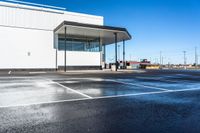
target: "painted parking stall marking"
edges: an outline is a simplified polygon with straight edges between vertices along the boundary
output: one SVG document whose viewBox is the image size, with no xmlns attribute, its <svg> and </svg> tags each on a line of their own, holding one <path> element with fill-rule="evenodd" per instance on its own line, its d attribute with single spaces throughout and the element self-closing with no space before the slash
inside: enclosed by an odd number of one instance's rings
<svg viewBox="0 0 200 133">
<path fill-rule="evenodd" d="M 200 90 L 199 88 L 195 88 L 193 89 L 189 89 L 175 90 L 171 90 L 161 91 L 151 92 L 132 94 L 121 95 L 109 96 L 98 97 L 92 98 L 85 98 L 77 99 L 61 100 L 53 101 L 45 102 L 41 102 L 26 104 L 11 105 L 5 106 L 0 106 L 0 108 L 4 108 L 19 107 L 31 106 L 35 105 L 50 104 L 58 103 L 69 102 L 81 101 L 88 100 L 95 100 L 102 99 L 117 98 L 124 97 L 135 96 L 150 95 L 159 94 L 172 93 L 181 92 L 194 91 L 198 91 Z"/>
<path fill-rule="evenodd" d="M 57 84 L 62 87 L 72 91 L 86 97 L 91 99 L 93 97 L 90 96 L 75 90 L 61 84 L 56 82 L 53 83 Z M 53 81 L 52 80 L 52 82 L 53 82 Z"/>
<path fill-rule="evenodd" d="M 161 87 L 149 86 L 140 84 L 130 83 L 120 81 L 116 80 L 117 81 L 113 80 L 109 80 L 107 81 L 117 82 L 118 83 L 131 85 L 140 87 L 151 88 L 155 89 L 160 90 L 166 91 L 170 89 L 159 88 Z"/>
<path fill-rule="evenodd" d="M 144 85 L 140 82 L 136 82 L 132 83 L 128 80 L 119 79 L 85 78 L 71 78 L 63 79 L 61 78 L 56 80 L 48 79 L 41 77 L 9 77 L 5 78 L 1 78 L 0 95 L 1 95 L 0 100 L 0 108 L 19 107 L 36 105 L 49 104 L 53 104 L 67 102 L 81 101 L 88 100 L 92 100 L 105 99 L 123 97 L 135 96 L 150 95 L 156 95 L 168 93 L 174 93 L 192 91 L 199 91 L 200 89 L 199 87 L 177 89 L 169 88 L 166 89 L 162 87 Z M 93 96 L 92 93 L 97 93 L 95 92 L 103 93 L 100 95 Z M 20 89 L 14 88 L 13 89 L 13 85 L 20 85 Z M 87 91 L 92 92 L 87 95 Z M 5 85 L 8 88 L 5 91 Z M 116 94 L 116 91 L 121 92 Z M 10 99 L 5 99 L 9 96 Z M 23 88 L 21 85 L 25 85 Z M 126 93 L 120 93 L 125 91 Z M 24 96 L 22 95 L 27 94 Z M 101 92 L 107 92 L 106 93 Z"/>
<path fill-rule="evenodd" d="M 15 106 L 32 105 L 62 101 L 69 101 L 77 99 L 78 100 L 88 98 L 92 98 L 88 96 L 80 93 L 67 87 L 65 87 L 61 85 L 41 77 L 31 77 L 33 78 L 27 77 L 20 77 L 18 78 L 12 77 L 6 78 L 8 77 L 4 78 L 0 78 L 0 107 L 10 107 Z"/>
</svg>

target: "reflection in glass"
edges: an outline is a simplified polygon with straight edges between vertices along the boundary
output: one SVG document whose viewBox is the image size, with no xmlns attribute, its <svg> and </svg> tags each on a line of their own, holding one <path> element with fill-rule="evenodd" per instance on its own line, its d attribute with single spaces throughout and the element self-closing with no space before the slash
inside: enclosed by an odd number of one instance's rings
<svg viewBox="0 0 200 133">
<path fill-rule="evenodd" d="M 78 37 L 80 38 L 76 37 L 67 37 L 66 42 L 66 51 L 80 51 L 95 52 L 99 52 L 100 50 L 100 39 L 98 38 L 84 38 Z M 58 50 L 63 51 L 65 50 L 65 38 L 61 36 L 59 36 L 58 41 Z"/>
</svg>

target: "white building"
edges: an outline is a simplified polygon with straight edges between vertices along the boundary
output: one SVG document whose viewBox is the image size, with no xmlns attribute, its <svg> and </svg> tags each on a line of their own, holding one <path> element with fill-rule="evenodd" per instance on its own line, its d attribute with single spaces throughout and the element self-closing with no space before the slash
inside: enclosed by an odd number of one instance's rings
<svg viewBox="0 0 200 133">
<path fill-rule="evenodd" d="M 53 7 L 30 3 L 27 3 L 16 1 L 10 2 L 0 2 L 0 70 L 23 69 L 66 69 L 101 69 L 101 68 L 105 61 L 105 46 L 111 44 L 126 40 L 130 40 L 131 36 L 125 28 L 104 26 L 104 21 L 102 16 L 98 16 L 69 12 L 61 8 Z M 117 60 L 117 54 L 116 56 L 116 62 Z M 116 51 L 117 53 L 117 46 Z"/>
</svg>

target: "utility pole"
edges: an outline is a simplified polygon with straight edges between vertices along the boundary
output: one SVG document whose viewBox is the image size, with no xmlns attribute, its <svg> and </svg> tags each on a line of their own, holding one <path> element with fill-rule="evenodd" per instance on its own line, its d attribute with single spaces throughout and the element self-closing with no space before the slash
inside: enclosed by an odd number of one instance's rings
<svg viewBox="0 0 200 133">
<path fill-rule="evenodd" d="M 186 51 L 183 51 L 184 57 L 184 65 L 185 67 L 187 63 L 186 60 Z"/>
<path fill-rule="evenodd" d="M 195 68 L 197 68 L 198 64 L 198 56 L 197 51 L 197 47 L 195 47 Z"/>
<path fill-rule="evenodd" d="M 170 58 L 168 58 L 168 68 L 170 68 Z"/>
<path fill-rule="evenodd" d="M 162 51 L 160 51 L 160 66 L 162 63 Z"/>
<path fill-rule="evenodd" d="M 162 52 L 161 50 L 160 53 L 160 69 L 162 69 L 162 64 L 163 66 L 162 62 L 163 64 Z"/>
</svg>

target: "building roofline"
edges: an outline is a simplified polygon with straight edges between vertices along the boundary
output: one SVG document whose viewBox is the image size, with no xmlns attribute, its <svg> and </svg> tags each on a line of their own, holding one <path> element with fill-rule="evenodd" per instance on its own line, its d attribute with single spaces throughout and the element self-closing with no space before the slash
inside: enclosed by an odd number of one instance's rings
<svg viewBox="0 0 200 133">
<path fill-rule="evenodd" d="M 62 26 L 67 25 L 80 27 L 89 28 L 99 29 L 106 30 L 112 30 L 118 32 L 123 32 L 127 33 L 127 34 L 131 40 L 132 36 L 131 35 L 126 28 L 118 27 L 108 26 L 100 25 L 88 24 L 75 22 L 69 21 L 64 21 L 54 29 L 54 33 L 55 32 L 61 28 Z"/>
<path fill-rule="evenodd" d="M 27 6 L 39 7 L 46 8 L 50 9 L 59 10 L 65 11 L 67 9 L 63 7 L 60 7 L 48 5 L 35 3 L 22 1 L 16 0 L 5 0 L 3 1 L 15 4 L 19 4 Z"/>
<path fill-rule="evenodd" d="M 0 1 L 0 6 L 4 7 L 15 8 L 28 10 L 39 11 L 54 13 L 63 14 L 65 14 L 63 13 L 67 11 L 65 10 L 63 10 L 55 8 L 50 8 L 50 5 L 49 7 L 45 6 L 47 7 L 41 5 L 41 6 L 32 5 L 28 4 L 24 4 L 15 2 L 10 2 L 13 0 L 7 0 L 3 1 Z M 39 3 L 38 5 L 40 5 Z"/>
</svg>

